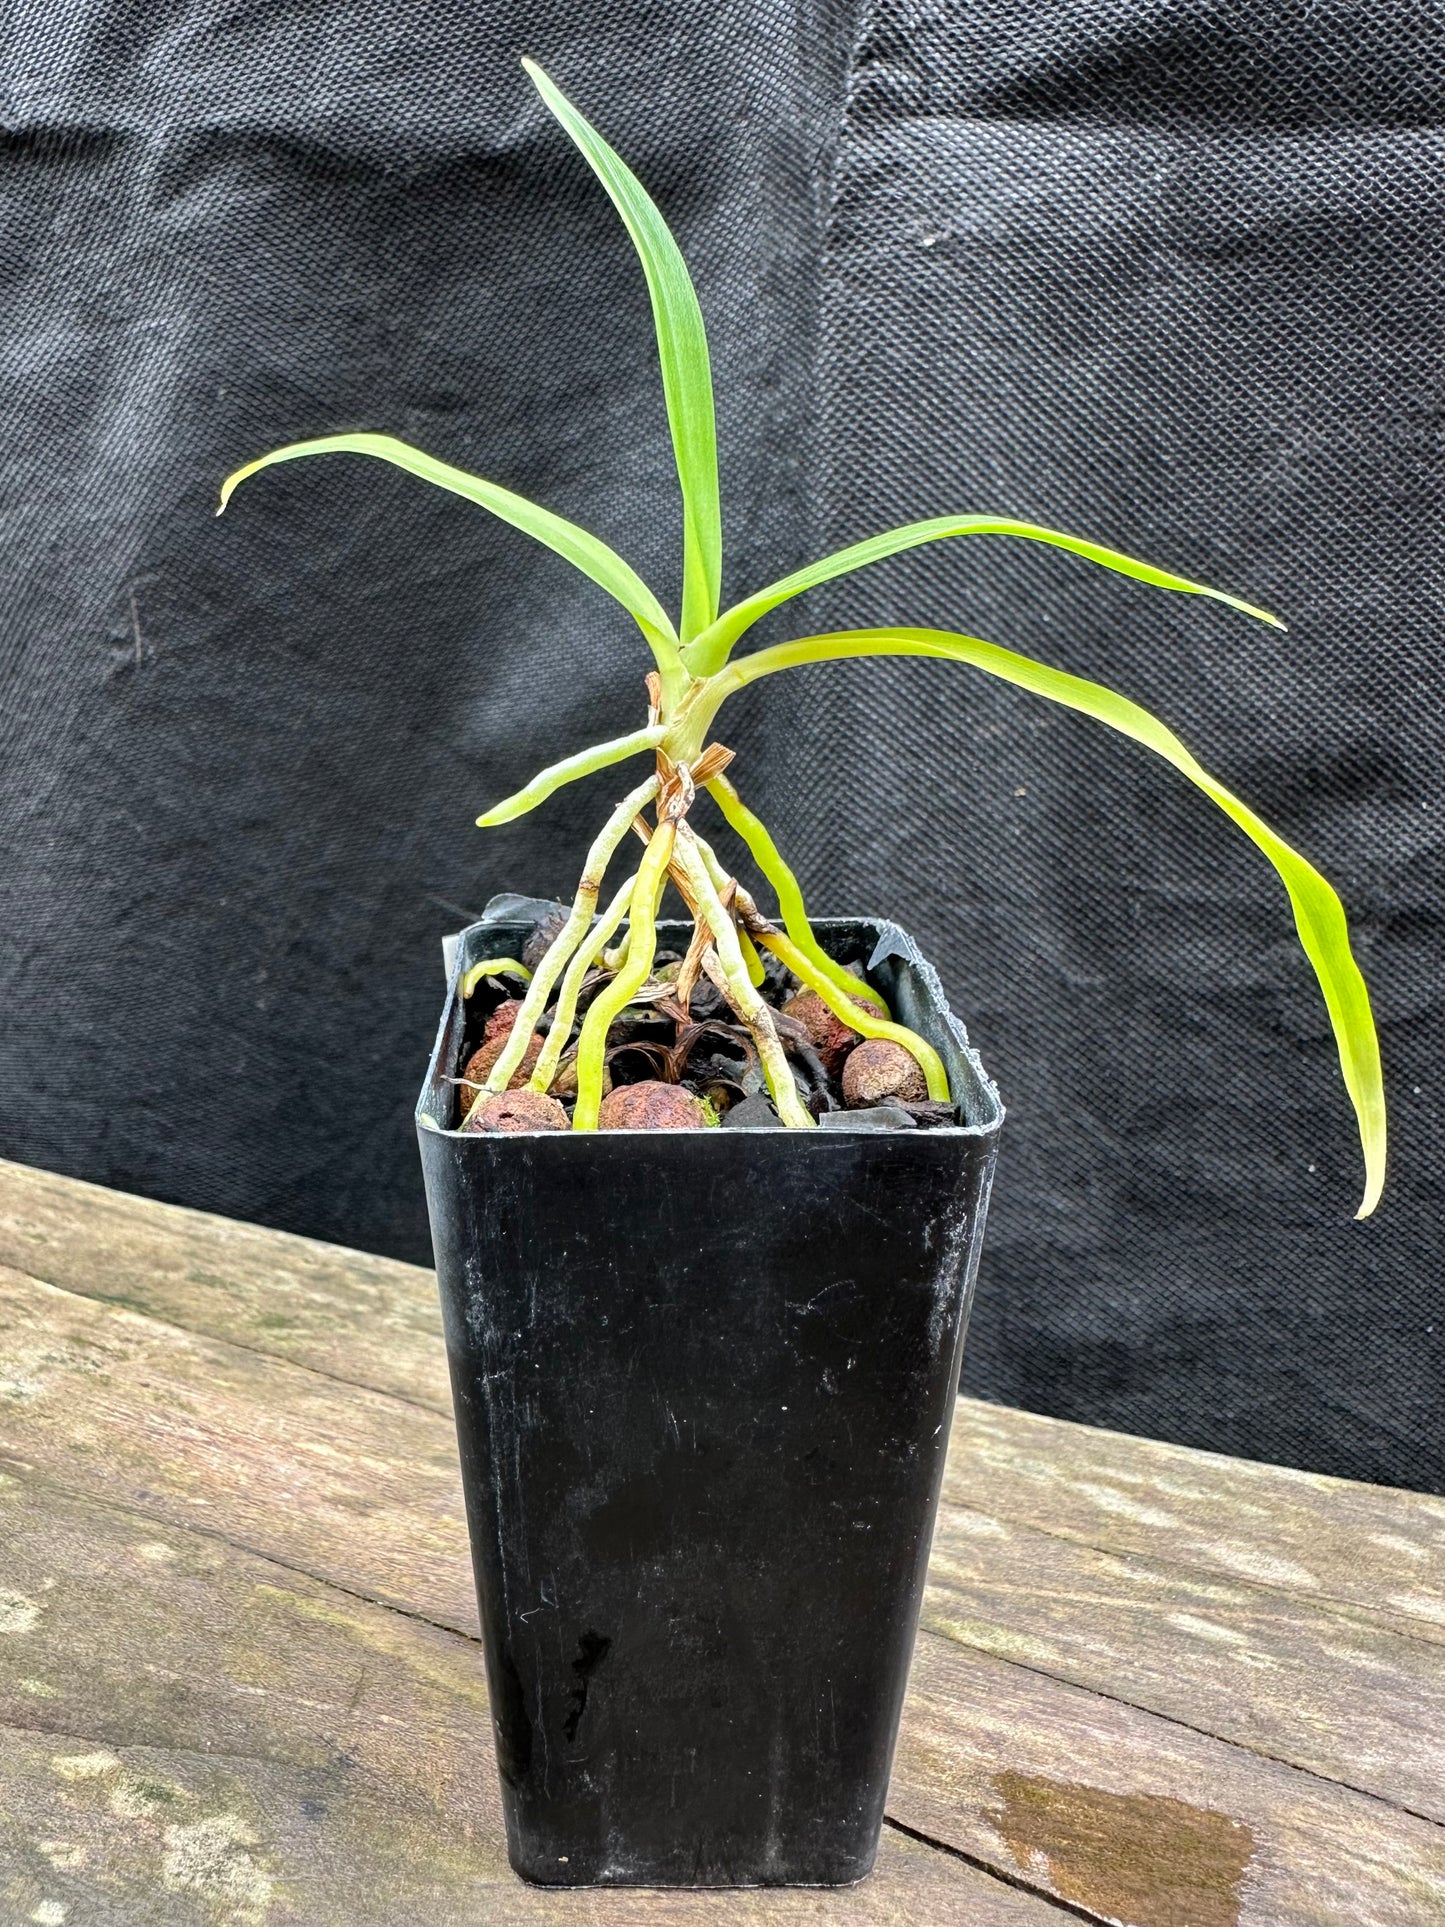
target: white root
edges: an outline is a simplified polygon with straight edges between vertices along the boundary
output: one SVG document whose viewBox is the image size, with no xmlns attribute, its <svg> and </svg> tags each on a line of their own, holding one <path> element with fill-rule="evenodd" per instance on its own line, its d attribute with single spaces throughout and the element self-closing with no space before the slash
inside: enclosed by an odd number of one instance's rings
<svg viewBox="0 0 1445 1927">
<path fill-rule="evenodd" d="M 568 921 L 536 968 L 504 1048 L 468 1112 L 468 1118 L 488 1096 L 505 1090 L 522 1062 L 536 1026 L 545 1009 L 550 993 L 565 965 L 590 928 L 607 865 L 640 810 L 658 793 L 659 780 L 656 774 L 622 800 L 591 847 Z"/>
</svg>

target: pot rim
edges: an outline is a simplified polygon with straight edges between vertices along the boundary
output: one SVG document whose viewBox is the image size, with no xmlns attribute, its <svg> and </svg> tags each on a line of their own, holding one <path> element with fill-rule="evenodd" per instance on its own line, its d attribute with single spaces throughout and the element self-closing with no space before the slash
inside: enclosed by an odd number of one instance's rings
<svg viewBox="0 0 1445 1927">
<path fill-rule="evenodd" d="M 870 932 L 873 941 L 866 968 L 871 981 L 880 970 L 893 977 L 889 1004 L 904 1003 L 903 1019 L 938 1049 L 948 1070 L 954 1098 L 965 1117 L 964 1123 L 931 1127 L 928 1131 L 869 1134 L 883 1140 L 909 1142 L 988 1138 L 999 1133 L 1005 1113 L 997 1088 L 968 1039 L 965 1027 L 949 1005 L 936 971 L 910 934 L 890 918 L 863 915 L 811 920 L 820 939 Z M 447 990 L 435 1041 L 414 1113 L 417 1130 L 471 1144 L 585 1143 L 596 1138 L 636 1137 L 638 1133 L 603 1129 L 590 1132 L 466 1134 L 441 1122 L 437 1112 L 450 1070 L 454 1031 L 460 1019 L 460 982 L 471 962 L 495 950 L 500 934 L 517 925 L 518 896 L 505 894 L 492 898 L 479 919 L 442 941 L 447 967 Z M 743 1132 L 706 1131 L 652 1135 L 683 1137 L 690 1142 L 761 1135 L 816 1145 L 856 1141 L 857 1133 L 793 1130 L 780 1123 Z M 692 925 L 678 918 L 658 920 L 658 934 L 690 935 Z M 489 933 L 485 944 L 478 941 L 481 932 Z"/>
</svg>

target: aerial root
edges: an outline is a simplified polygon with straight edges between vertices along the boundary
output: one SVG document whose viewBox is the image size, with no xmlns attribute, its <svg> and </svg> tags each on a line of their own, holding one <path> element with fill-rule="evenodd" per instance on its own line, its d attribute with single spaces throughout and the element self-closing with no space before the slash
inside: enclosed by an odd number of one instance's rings
<svg viewBox="0 0 1445 1927">
<path fill-rule="evenodd" d="M 752 1038 L 778 1117 L 788 1128 L 811 1128 L 815 1121 L 801 1097 L 770 1005 L 758 994 L 765 977 L 759 948 L 770 951 L 843 1022 L 865 1037 L 889 1038 L 910 1052 L 923 1070 L 931 1099 L 949 1101 L 947 1073 L 936 1051 L 907 1027 L 890 1021 L 880 994 L 824 953 L 807 921 L 797 885 L 765 830 L 721 775 L 734 753 L 712 743 L 690 768 L 658 752 L 658 772 L 617 805 L 591 848 L 567 922 L 533 972 L 506 1044 L 467 1116 L 491 1095 L 509 1087 L 560 977 L 555 1008 L 528 1086 L 539 1093 L 549 1090 L 571 1035 L 584 982 L 598 961 L 612 975 L 587 1009 L 575 1051 L 576 1098 L 573 1129 L 597 1129 L 610 1025 L 644 986 L 655 963 L 657 907 L 670 876 L 693 918 L 693 933 L 676 982 L 677 999 L 685 1013 L 700 975 L 708 976 Z M 706 783 L 777 889 L 789 934 L 781 933 L 686 820 L 698 788 Z M 647 845 L 641 864 L 597 917 L 596 908 L 607 866 L 630 826 Z M 656 804 L 657 826 L 649 826 L 640 813 L 650 801 Z M 626 917 L 628 926 L 620 945 L 607 949 Z M 468 975 L 468 988 L 486 971 L 476 965 Z"/>
<path fill-rule="evenodd" d="M 572 909 L 562 930 L 537 965 L 504 1048 L 467 1115 L 471 1115 L 489 1095 L 506 1090 L 521 1064 L 551 992 L 570 957 L 590 931 L 606 867 L 637 812 L 659 793 L 659 778 L 655 775 L 635 789 L 617 805 L 589 851 Z"/>
<path fill-rule="evenodd" d="M 712 938 L 711 947 L 703 952 L 700 962 L 714 981 L 713 958 L 721 979 L 719 988 L 747 1027 L 754 1041 L 773 1102 L 783 1123 L 792 1128 L 811 1128 L 815 1120 L 802 1102 L 770 1009 L 750 980 L 733 917 L 714 886 L 691 830 L 682 824 L 675 840 L 675 861 L 687 882 L 700 924 L 704 922 Z"/>
<path fill-rule="evenodd" d="M 572 1125 L 574 1130 L 596 1130 L 601 1100 L 607 1038 L 613 1020 L 640 989 L 651 971 L 656 949 L 656 910 L 665 884 L 676 833 L 676 824 L 664 817 L 648 846 L 630 892 L 628 960 L 597 996 L 584 1019 L 577 1051 L 577 1096 Z"/>
<path fill-rule="evenodd" d="M 563 977 L 547 1035 L 530 1080 L 530 1088 L 540 1092 L 548 1091 L 571 1033 L 583 981 L 628 912 L 637 879 L 635 871 L 622 885 L 592 931 L 574 954 Z"/>
</svg>

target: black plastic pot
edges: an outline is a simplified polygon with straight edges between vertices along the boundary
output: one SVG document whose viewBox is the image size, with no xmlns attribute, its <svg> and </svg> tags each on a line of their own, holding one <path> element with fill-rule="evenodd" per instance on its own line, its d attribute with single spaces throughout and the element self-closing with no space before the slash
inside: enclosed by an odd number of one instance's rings
<svg viewBox="0 0 1445 1927">
<path fill-rule="evenodd" d="M 843 962 L 861 958 L 897 1013 L 941 1050 L 966 1122 L 959 1128 L 889 1132 L 749 1130 L 464 1136 L 448 1131 L 465 1018 L 457 983 L 468 962 L 517 950 L 527 928 L 494 918 L 465 931 L 417 1118 L 450 1362 L 511 1865 L 538 1883 L 708 1886 L 853 1883 L 872 1867 L 918 1614 L 1002 1109 L 926 961 L 895 925 L 866 921 L 821 923 L 820 938 Z"/>
</svg>

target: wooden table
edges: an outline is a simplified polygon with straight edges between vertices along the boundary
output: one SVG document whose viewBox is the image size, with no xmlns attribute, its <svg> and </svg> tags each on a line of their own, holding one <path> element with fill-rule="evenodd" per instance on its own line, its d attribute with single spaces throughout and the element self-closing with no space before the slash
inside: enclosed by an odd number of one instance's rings
<svg viewBox="0 0 1445 1927">
<path fill-rule="evenodd" d="M 961 1402 L 877 1872 L 857 1889 L 706 1894 L 529 1890 L 506 1867 L 434 1285 L 424 1270 L 143 1201 L 0 1162 L 0 1919 L 49 1927 L 415 1923 L 908 1923 L 908 1927 L 1118 1921 L 1141 1927 L 1445 1922 L 1445 1503 Z"/>
</svg>

